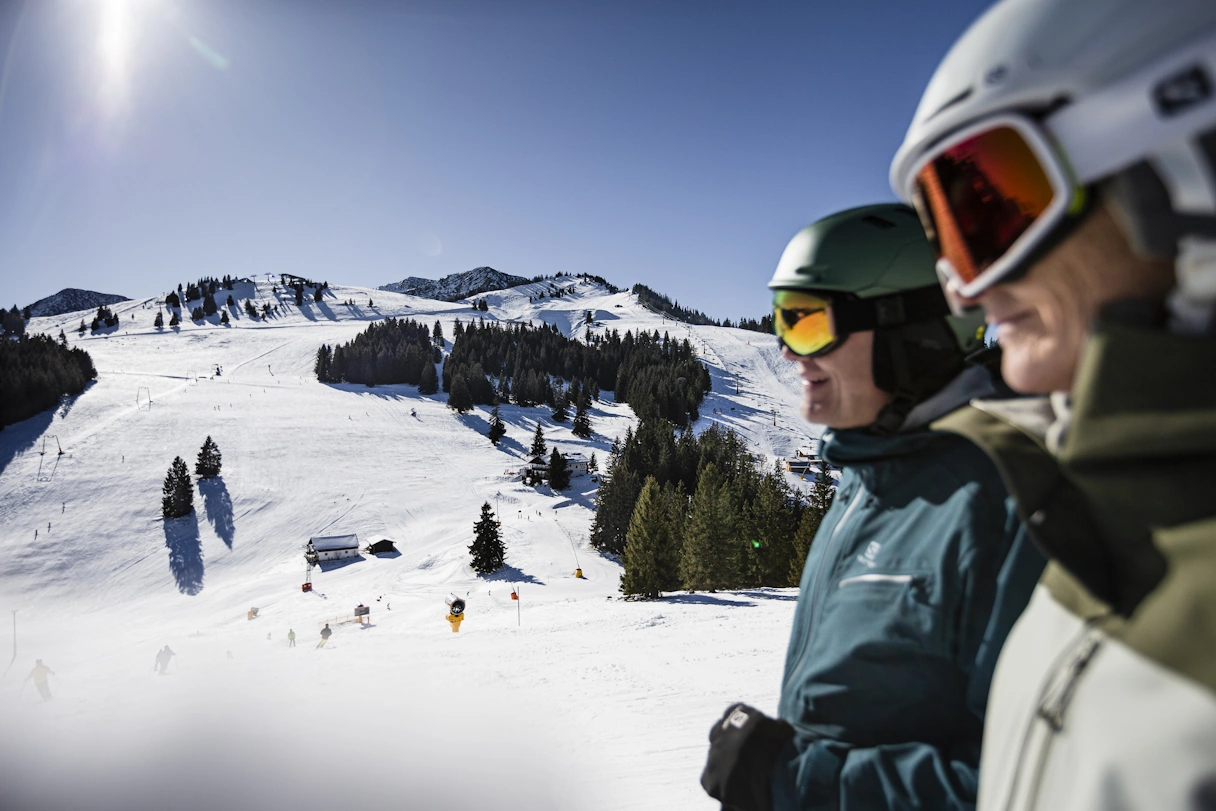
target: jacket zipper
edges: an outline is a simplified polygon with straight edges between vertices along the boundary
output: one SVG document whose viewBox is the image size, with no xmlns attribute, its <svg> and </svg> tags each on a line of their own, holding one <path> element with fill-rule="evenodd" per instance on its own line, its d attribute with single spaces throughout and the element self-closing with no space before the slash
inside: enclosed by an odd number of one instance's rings
<svg viewBox="0 0 1216 811">
<path fill-rule="evenodd" d="M 805 643 L 797 661 L 785 683 L 784 689 L 788 689 L 790 683 L 801 667 L 808 653 L 819 610 L 826 598 L 823 594 L 824 582 L 831 563 L 834 559 L 830 552 L 834 552 L 834 547 L 830 547 L 825 553 L 822 567 L 816 578 L 815 590 L 812 596 L 815 600 L 807 630 Z M 846 524 L 865 493 L 865 487 L 859 483 L 857 492 L 853 497 L 840 520 L 834 528 L 828 540 L 828 544 L 834 544 L 841 531 Z"/>
<path fill-rule="evenodd" d="M 1025 763 L 1028 748 L 1038 721 L 1044 722 L 1047 727 L 1046 736 L 1038 750 L 1026 795 L 1025 809 L 1033 809 L 1036 805 L 1049 753 L 1057 735 L 1063 729 L 1065 715 L 1078 686 L 1081 677 L 1101 645 L 1102 639 L 1100 631 L 1095 629 L 1091 622 L 1069 652 L 1049 673 L 1036 709 L 1028 724 L 1020 748 L 1019 763 Z M 1004 806 L 1009 810 L 1016 798 L 1020 776 L 1016 773 Z"/>
</svg>

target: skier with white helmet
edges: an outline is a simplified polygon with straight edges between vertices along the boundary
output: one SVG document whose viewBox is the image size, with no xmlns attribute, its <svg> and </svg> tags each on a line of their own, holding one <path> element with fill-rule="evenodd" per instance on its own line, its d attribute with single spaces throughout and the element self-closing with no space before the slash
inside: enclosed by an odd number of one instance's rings
<svg viewBox="0 0 1216 811">
<path fill-rule="evenodd" d="M 1003 649 L 989 700 L 980 772 L 980 809 L 1216 808 L 1216 503 L 1210 492 L 1216 477 L 1216 118 L 1216 4 L 1208 0 L 1086 0 L 1004 0 L 980 18 L 958 41 L 935 72 L 891 168 L 892 187 L 917 208 L 938 253 L 938 273 L 956 306 L 982 305 L 1003 346 L 1003 373 L 1012 387 L 1040 398 L 985 403 L 935 424 L 970 437 L 990 452 L 1015 498 L 1036 542 L 1052 561 Z"/>
</svg>

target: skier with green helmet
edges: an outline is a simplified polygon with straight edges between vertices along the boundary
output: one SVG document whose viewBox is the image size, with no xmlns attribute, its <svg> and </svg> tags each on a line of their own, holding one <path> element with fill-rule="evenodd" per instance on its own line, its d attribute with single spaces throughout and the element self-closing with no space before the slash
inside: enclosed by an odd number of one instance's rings
<svg viewBox="0 0 1216 811">
<path fill-rule="evenodd" d="M 983 348 L 978 317 L 952 317 L 935 274 L 935 256 L 911 207 L 887 203 L 844 211 L 818 221 L 796 235 L 784 252 L 772 280 L 775 328 L 786 359 L 798 364 L 803 383 L 802 415 L 828 428 L 820 443 L 821 460 L 843 469 L 836 498 L 815 535 L 803 572 L 776 720 L 745 704 L 732 705 L 710 731 L 711 746 L 701 785 L 726 808 L 754 811 L 812 808 L 971 808 L 975 800 L 980 743 L 989 682 L 1002 641 L 1032 592 L 1044 562 L 1029 542 L 995 467 L 978 447 L 958 435 L 928 430 L 928 423 L 1000 387 L 987 366 L 968 363 L 968 356 Z"/>
</svg>

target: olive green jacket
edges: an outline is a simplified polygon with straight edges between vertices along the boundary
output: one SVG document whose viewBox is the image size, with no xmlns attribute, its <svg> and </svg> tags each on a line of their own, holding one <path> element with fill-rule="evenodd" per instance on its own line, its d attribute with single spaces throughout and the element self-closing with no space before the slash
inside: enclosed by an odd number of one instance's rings
<svg viewBox="0 0 1216 811">
<path fill-rule="evenodd" d="M 990 694 L 980 771 L 979 809 L 1216 808 L 1216 337 L 1176 335 L 1163 330 L 1104 324 L 1093 332 L 1081 362 L 1070 412 L 1045 398 L 977 403 L 933 425 L 971 438 L 994 459 L 1034 540 L 1051 560 L 1030 603 L 1003 647 Z"/>
</svg>

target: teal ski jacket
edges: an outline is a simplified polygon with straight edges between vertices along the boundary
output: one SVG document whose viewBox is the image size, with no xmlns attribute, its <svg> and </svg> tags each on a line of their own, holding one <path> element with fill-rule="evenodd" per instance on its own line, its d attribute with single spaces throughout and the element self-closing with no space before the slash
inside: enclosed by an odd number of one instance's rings
<svg viewBox="0 0 1216 811">
<path fill-rule="evenodd" d="M 778 715 L 795 728 L 795 739 L 784 748 L 772 775 L 774 809 L 971 809 L 975 802 L 982 728 L 990 681 L 1003 640 L 1028 601 L 1045 561 L 1032 545 L 995 467 L 978 447 L 957 435 L 926 430 L 880 437 L 856 429 L 827 433 L 821 445 L 823 458 L 844 470 L 835 499 L 813 542 L 804 568 L 785 668 Z"/>
</svg>

